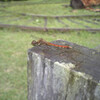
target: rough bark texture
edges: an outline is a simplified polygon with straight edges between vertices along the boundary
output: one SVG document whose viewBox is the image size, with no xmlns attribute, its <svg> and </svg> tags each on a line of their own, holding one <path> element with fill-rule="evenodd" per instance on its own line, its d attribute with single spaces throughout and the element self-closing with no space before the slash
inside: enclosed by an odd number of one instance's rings
<svg viewBox="0 0 100 100">
<path fill-rule="evenodd" d="M 56 41 L 53 42 L 53 43 L 65 45 L 70 45 L 74 48 L 70 49 L 57 48 L 55 47 L 43 45 L 41 46 L 36 46 L 28 50 L 28 100 L 100 100 L 100 76 L 100 53 L 94 50 L 91 50 L 85 47 L 80 46 L 75 44 L 60 40 Z"/>
</svg>

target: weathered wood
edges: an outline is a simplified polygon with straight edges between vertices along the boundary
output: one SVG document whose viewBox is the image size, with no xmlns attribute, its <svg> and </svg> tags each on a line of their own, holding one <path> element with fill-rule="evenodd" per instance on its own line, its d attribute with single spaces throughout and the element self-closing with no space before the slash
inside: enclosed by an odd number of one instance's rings
<svg viewBox="0 0 100 100">
<path fill-rule="evenodd" d="M 50 46 L 43 45 L 41 46 L 36 46 L 28 50 L 28 100 L 100 100 L 100 56 L 100 52 L 94 51 L 96 50 L 89 49 L 85 47 L 77 45 L 76 44 L 60 40 L 56 41 L 53 43 L 65 45 L 69 45 L 73 47 L 72 49 L 58 48 Z"/>
<path fill-rule="evenodd" d="M 43 32 L 48 31 L 58 31 L 63 32 L 76 31 L 93 31 L 100 32 L 100 28 L 53 28 L 39 27 L 30 26 L 18 25 L 4 24 L 0 24 L 0 28 L 12 28 L 24 30 L 38 31 L 45 31 Z"/>
</svg>

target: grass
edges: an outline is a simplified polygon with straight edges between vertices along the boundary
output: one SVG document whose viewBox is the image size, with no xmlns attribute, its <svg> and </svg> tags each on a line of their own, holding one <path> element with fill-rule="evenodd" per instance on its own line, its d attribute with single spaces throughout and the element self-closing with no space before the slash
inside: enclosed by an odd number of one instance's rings
<svg viewBox="0 0 100 100">
<path fill-rule="evenodd" d="M 68 7 L 67 8 L 61 5 L 63 5 L 63 3 L 61 4 L 40 4 L 36 5 L 38 4 L 30 5 L 20 5 L 22 6 L 19 5 L 7 7 L 7 11 L 10 11 L 18 13 L 23 13 L 25 11 L 27 13 L 36 14 L 51 15 L 70 15 L 68 14 L 73 15 L 78 15 L 86 13 L 85 14 L 91 13 L 89 14 L 94 14 L 94 12 L 91 12 L 87 10 L 73 10 L 72 8 Z"/>
<path fill-rule="evenodd" d="M 68 7 L 67 8 L 61 5 L 63 5 L 66 3 L 61 3 L 59 4 L 37 4 L 25 5 L 27 4 L 18 5 L 18 4 L 10 6 L 6 6 L 6 8 L 1 8 L 4 10 L 0 12 L 0 23 L 9 24 L 23 25 L 32 26 L 39 26 L 43 27 L 45 22 L 44 23 L 44 19 L 40 19 L 37 17 L 27 16 L 23 16 L 15 13 L 20 13 L 35 14 L 50 15 L 50 16 L 55 15 L 78 15 L 82 14 L 80 15 L 92 14 L 90 15 L 99 14 L 91 11 L 80 9 L 82 10 L 73 10 L 72 8 Z M 80 23 L 80 25 L 77 25 L 77 24 L 70 21 L 66 18 L 62 18 L 64 19 L 59 19 L 68 25 L 69 27 L 74 28 L 76 27 L 81 28 L 85 28 L 83 27 L 87 28 L 84 26 L 89 26 L 91 28 L 99 28 L 100 22 L 96 22 L 99 23 L 99 25 L 93 24 L 86 22 L 85 22 L 80 19 L 80 20 L 76 18 L 75 21 Z M 58 22 L 57 20 L 48 18 L 47 27 L 53 27 L 57 28 L 61 27 L 65 27 L 67 26 L 63 24 Z M 93 20 L 90 18 L 86 18 L 91 21 Z M 11 13 L 6 13 L 8 12 L 13 12 Z M 74 19 L 69 18 L 72 20 Z M 95 17 L 98 18 L 100 17 Z M 83 19 L 85 19 L 84 17 Z"/>
<path fill-rule="evenodd" d="M 92 15 L 97 14 L 95 12 L 87 10 L 82 9 L 80 10 L 74 10 L 70 7 L 66 7 L 62 5 L 68 4 L 70 3 L 65 3 L 51 4 L 32 4 L 28 5 L 23 3 L 24 4 L 20 5 L 16 3 L 17 4 L 10 5 L 12 6 L 6 6 L 6 9 L 4 8 L 5 11 L 9 11 L 15 13 L 28 13 L 35 14 L 50 15 L 70 15 L 68 14 L 73 15 L 78 15 L 83 14 L 81 15 L 88 14 L 94 14 Z M 7 4 L 9 5 L 9 3 Z"/>
<path fill-rule="evenodd" d="M 20 3 L 18 4 L 25 3 L 26 5 L 27 2 L 35 4 L 33 3 L 60 3 L 65 2 L 63 3 L 69 2 L 69 0 L 65 1 L 67 0 L 27 0 L 23 1 L 25 0 L 21 1 L 16 1 L 12 0 L 10 3 L 13 4 Z M 5 2 L 5 4 L 7 4 L 10 2 Z M 9 0 L 5 0 L 7 1 Z M 1 2 L 1 4 L 2 4 L 2 3 Z"/>
<path fill-rule="evenodd" d="M 85 32 L 76 33 L 78 32 L 62 33 L 57 33 L 57 34 L 53 32 L 48 33 L 36 32 L 24 32 L 19 30 L 19 31 L 4 30 L 0 30 L 0 53 L 1 51 L 0 58 L 0 79 L 1 77 L 0 84 L 0 100 L 27 100 L 27 50 L 32 47 L 30 43 L 34 39 L 38 40 L 36 39 L 42 38 L 48 41 L 52 41 L 54 40 L 61 39 L 76 43 L 81 45 L 86 46 L 90 48 L 93 48 L 99 45 L 100 41 L 100 33 L 92 34 L 88 32 L 89 33 Z"/>
<path fill-rule="evenodd" d="M 11 15 L 8 17 L 1 17 L 0 22 L 6 24 L 10 24 L 8 23 L 12 24 L 21 25 L 34 26 L 43 26 L 44 24 L 44 20 L 43 19 L 39 19 L 35 17 L 36 18 L 25 16 L 13 16 L 15 15 L 11 16 Z"/>
<path fill-rule="evenodd" d="M 61 21 L 60 23 L 57 19 L 51 18 L 47 18 L 47 27 L 49 28 L 53 27 L 58 28 L 67 28 L 65 27 L 74 28 L 87 28 L 88 25 L 90 28 L 99 28 L 100 22 L 96 21 L 93 21 L 93 18 L 87 18 L 87 19 L 83 18 L 83 19 L 82 21 L 79 17 L 78 19 L 76 18 L 59 18 L 60 22 Z M 44 27 L 45 20 L 42 18 L 34 17 L 26 16 L 16 15 L 18 16 L 12 15 L 14 16 L 5 17 L 1 17 L 0 22 L 4 24 L 10 24 L 14 25 L 12 24 L 19 25 L 31 26 L 40 27 Z M 84 19 L 87 20 L 89 20 L 86 22 L 87 21 L 84 21 L 84 20 Z M 94 24 L 92 22 L 94 22 L 98 24 Z M 61 22 L 65 23 L 66 24 L 62 24 Z M 90 21 L 90 22 L 91 23 L 87 22 Z M 99 18 L 98 16 L 97 18 Z"/>
<path fill-rule="evenodd" d="M 99 45 L 100 45 L 100 32 L 95 33 L 97 34 L 93 34 L 90 32 L 84 32 L 86 31 L 80 32 L 71 32 L 67 33 L 55 32 L 32 32 L 10 29 L 0 29 L 0 73 L 0 100 L 27 100 L 27 50 L 33 46 L 30 44 L 33 39 L 37 40 L 40 38 L 42 38 L 48 41 L 53 41 L 59 39 L 61 39 L 76 43 L 90 48 L 94 48 Z M 62 5 L 63 3 L 61 4 L 41 4 L 35 5 L 37 4 L 31 5 L 24 5 L 20 6 L 20 5 L 13 6 L 9 6 L 5 8 L 2 9 L 5 9 L 7 11 L 18 12 L 31 13 L 35 14 L 58 15 L 68 15 L 88 14 L 95 14 L 97 13 L 87 11 L 85 10 L 77 10 L 73 11 L 70 7 L 68 9 L 63 7 Z M 1 23 L 12 24 L 24 25 L 35 26 L 43 26 L 44 24 L 44 20 L 42 19 L 35 18 L 8 13 L 2 11 L 1 13 L 0 11 L 0 16 L 4 16 L 2 17 L 0 17 L 0 21 Z M 56 22 L 58 21 L 53 19 L 48 19 L 48 23 L 47 26 L 50 27 L 66 27 L 60 23 Z M 66 19 L 60 19 L 64 22 L 67 22 L 68 25 L 72 27 L 77 27 L 77 25 L 72 23 Z M 99 28 L 99 26 L 91 24 L 85 22 L 84 25 L 88 25 L 95 28 Z M 6 16 L 10 16 L 11 17 L 6 17 Z M 82 22 L 80 21 L 80 23 L 84 23 Z M 78 27 L 82 27 L 84 26 L 80 26 Z M 40 1 L 42 0 L 37 0 Z M 44 0 L 47 1 L 49 0 Z"/>
</svg>

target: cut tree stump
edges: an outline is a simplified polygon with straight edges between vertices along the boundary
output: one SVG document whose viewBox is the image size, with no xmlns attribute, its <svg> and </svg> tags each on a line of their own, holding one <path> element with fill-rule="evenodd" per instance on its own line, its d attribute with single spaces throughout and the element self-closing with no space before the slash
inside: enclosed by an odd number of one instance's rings
<svg viewBox="0 0 100 100">
<path fill-rule="evenodd" d="M 90 49 L 76 44 L 61 40 L 58 40 L 53 42 L 53 43 L 63 45 L 68 45 L 72 46 L 72 49 L 59 48 L 45 45 L 37 46 L 34 47 L 28 50 L 28 69 L 27 67 L 28 73 L 28 100 L 100 100 L 100 52 L 98 52 L 95 50 Z"/>
</svg>

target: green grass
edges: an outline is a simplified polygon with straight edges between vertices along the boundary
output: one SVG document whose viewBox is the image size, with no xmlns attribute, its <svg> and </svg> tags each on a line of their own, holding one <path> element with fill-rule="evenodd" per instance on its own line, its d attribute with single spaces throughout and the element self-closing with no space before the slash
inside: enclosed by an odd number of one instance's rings
<svg viewBox="0 0 100 100">
<path fill-rule="evenodd" d="M 15 4 L 17 5 L 8 6 L 7 5 L 5 10 L 8 11 L 15 13 L 15 12 L 18 13 L 28 13 L 35 14 L 50 15 L 70 15 L 68 14 L 73 15 L 78 15 L 83 14 L 81 15 L 88 14 L 93 14 L 94 16 L 95 12 L 87 10 L 82 9 L 80 10 L 74 10 L 70 7 L 67 7 L 67 8 L 62 5 L 65 5 L 67 3 L 61 3 L 59 4 L 35 4 L 31 5 L 33 4 L 29 5 L 24 5 L 26 4 L 19 5 Z"/>
<path fill-rule="evenodd" d="M 1 30 L 0 31 L 0 76 L 0 100 L 27 100 L 27 50 L 32 47 L 31 42 L 33 39 L 37 40 L 40 38 L 42 38 L 48 41 L 52 41 L 56 40 L 61 39 L 76 43 L 80 45 L 85 46 L 90 48 L 94 48 L 99 45 L 100 45 L 100 32 L 95 33 L 97 34 L 91 34 L 93 33 L 82 31 L 84 32 L 71 32 L 67 33 L 55 32 L 31 32 L 12 29 L 6 30 L 8 29 L 3 29 Z M 35 5 L 37 4 L 32 5 L 28 5 L 24 4 L 20 5 L 14 5 L 3 8 L 1 9 L 4 10 L 14 12 L 12 13 L 7 13 L 3 11 L 0 11 L 0 16 L 4 16 L 2 17 L 0 17 L 0 21 L 1 23 L 10 24 L 24 25 L 33 26 L 43 26 L 44 24 L 44 20 L 36 17 L 35 18 L 27 16 L 21 16 L 16 14 L 13 13 L 20 13 L 22 13 L 21 12 L 34 14 L 51 15 L 68 15 L 91 14 L 98 14 L 93 12 L 84 10 L 72 10 L 70 7 L 66 8 L 62 6 L 63 4 L 64 3 L 60 4 L 41 4 Z M 57 20 L 52 19 L 48 19 L 47 27 L 64 27 L 66 26 L 62 24 L 57 22 Z M 73 24 L 69 21 L 66 19 L 64 18 L 60 21 L 66 22 L 70 27 L 75 28 L 77 27 L 77 25 L 73 23 Z M 84 23 L 81 21 L 79 22 L 85 24 L 83 25 L 88 25 L 91 27 L 95 28 L 99 28 L 99 26 L 87 23 L 86 22 Z M 42 0 L 37 0 L 37 2 L 41 1 Z M 44 0 L 47 2 L 48 2 L 48 0 Z M 79 26 L 80 28 L 84 26 Z M 6 17 L 6 16 L 10 16 L 11 17 Z M 34 0 L 35 3 L 36 0 Z M 61 0 L 57 0 L 59 1 L 61 1 Z M 7 3 L 8 5 L 10 4 L 8 3 Z"/>
<path fill-rule="evenodd" d="M 27 0 L 23 1 L 25 0 L 21 1 L 17 1 L 11 0 L 13 1 L 10 0 L 10 2 L 12 4 L 20 3 L 18 4 L 25 3 L 26 5 L 27 1 L 29 3 L 34 3 L 32 4 L 37 3 L 60 3 L 65 2 L 63 3 L 68 2 L 70 1 L 68 0 Z M 5 2 L 5 4 L 8 4 L 9 2 Z M 9 0 L 5 0 L 5 1 L 9 1 Z M 2 4 L 2 3 L 1 2 L 1 4 Z"/>
<path fill-rule="evenodd" d="M 84 20 L 82 20 L 78 18 L 79 19 L 75 18 L 59 18 L 60 22 L 61 21 L 60 23 L 57 19 L 53 18 L 47 18 L 47 27 L 50 28 L 54 27 L 57 28 L 67 28 L 65 27 L 69 28 L 67 27 L 72 28 L 87 28 L 88 25 L 90 28 L 99 28 L 100 27 L 100 23 L 96 21 L 92 21 L 94 20 L 91 18 L 87 18 L 87 20 L 92 22 L 96 22 L 98 24 L 95 24 L 84 21 L 85 18 L 82 19 Z M 44 27 L 45 20 L 42 18 L 35 17 L 25 16 L 18 15 L 16 16 L 14 15 L 11 17 L 12 16 L 8 17 L 1 17 L 0 22 L 4 24 L 19 25 L 31 26 L 40 27 Z M 61 22 L 65 23 L 66 24 L 62 24 Z M 74 21 L 76 22 L 74 24 L 73 20 Z M 98 17 L 97 17 L 95 18 L 100 18 Z M 72 21 L 72 22 L 70 21 L 71 19 Z"/>
<path fill-rule="evenodd" d="M 79 14 L 83 15 L 90 14 L 94 15 L 95 14 L 99 14 L 91 11 L 90 11 L 82 9 L 83 10 L 74 10 L 71 8 L 70 7 L 66 8 L 63 6 L 61 6 L 65 4 L 66 3 L 62 3 L 60 4 L 37 4 L 25 5 L 27 4 L 18 5 L 18 4 L 10 6 L 5 6 L 7 7 L 2 9 L 6 10 L 0 12 L 0 16 L 4 16 L 2 17 L 0 17 L 0 22 L 6 24 L 13 24 L 20 25 L 35 26 L 43 27 L 45 22 L 44 23 L 44 19 L 39 19 L 38 17 L 24 16 L 17 14 L 15 13 L 20 13 L 35 14 L 50 15 L 50 16 L 59 15 L 81 15 Z M 74 28 L 78 27 L 79 28 L 87 28 L 83 26 L 89 26 L 91 28 L 99 28 L 99 25 L 88 23 L 80 20 L 76 18 L 75 20 L 79 22 L 81 24 L 79 25 L 78 25 L 75 23 L 70 22 L 67 18 L 62 18 L 64 19 L 59 19 L 62 21 L 66 23 L 69 27 Z M 67 26 L 63 24 L 58 22 L 57 20 L 48 18 L 47 27 L 53 27 L 57 28 L 65 27 Z M 11 12 L 13 13 L 8 13 L 7 12 Z M 87 18 L 90 19 L 91 21 L 91 18 Z M 100 17 L 95 17 L 98 18 Z M 6 11 L 8 11 L 6 12 L 5 11 Z M 9 17 L 6 17 L 7 16 Z"/>
<path fill-rule="evenodd" d="M 89 33 L 85 32 L 76 33 L 78 32 L 63 33 L 47 32 L 49 33 L 37 32 L 26 32 L 22 31 L 0 30 L 0 66 L 0 86 L 0 100 L 27 100 L 27 50 L 32 47 L 31 42 L 34 39 L 38 40 L 36 39 L 42 38 L 48 41 L 52 41 L 54 40 L 61 39 L 76 43 L 81 45 L 86 46 L 90 48 L 93 48 L 100 44 L 100 33 L 92 34 L 88 32 Z"/>
<path fill-rule="evenodd" d="M 39 26 L 43 27 L 44 25 L 44 20 L 43 19 L 33 18 L 29 17 L 25 16 L 27 17 L 15 17 L 11 19 L 10 16 L 8 20 L 8 18 L 4 18 L 6 19 L 2 22 L 5 24 L 9 24 L 10 22 L 11 25 L 15 25 L 13 24 L 18 25 L 32 26 Z"/>
</svg>

